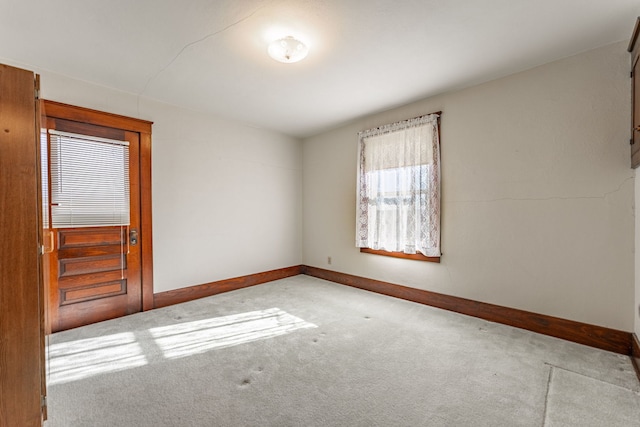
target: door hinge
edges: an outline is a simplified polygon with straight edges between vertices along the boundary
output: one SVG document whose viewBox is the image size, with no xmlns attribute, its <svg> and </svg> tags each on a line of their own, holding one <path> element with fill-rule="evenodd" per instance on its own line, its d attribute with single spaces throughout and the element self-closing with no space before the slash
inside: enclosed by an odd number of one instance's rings
<svg viewBox="0 0 640 427">
<path fill-rule="evenodd" d="M 41 396 L 41 406 L 42 408 L 46 408 L 47 406 L 47 396 Z"/>
<path fill-rule="evenodd" d="M 35 89 L 35 99 L 40 99 L 40 89 Z"/>
<path fill-rule="evenodd" d="M 635 143 L 634 139 L 632 137 L 629 141 L 630 145 L 634 145 Z"/>
</svg>

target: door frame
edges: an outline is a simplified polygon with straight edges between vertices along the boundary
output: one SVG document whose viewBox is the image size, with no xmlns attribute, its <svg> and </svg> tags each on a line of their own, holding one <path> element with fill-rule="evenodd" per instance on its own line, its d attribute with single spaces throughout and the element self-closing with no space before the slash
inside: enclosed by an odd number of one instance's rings
<svg viewBox="0 0 640 427">
<path fill-rule="evenodd" d="M 43 118 L 42 122 L 46 124 L 46 118 L 55 118 L 121 129 L 139 134 L 140 150 L 140 159 L 139 163 L 140 175 L 140 232 L 139 236 L 141 255 L 141 283 L 142 311 L 153 310 L 153 259 L 152 236 L 152 197 L 151 152 L 151 129 L 153 122 L 61 103 L 42 99 L 41 112 Z"/>
</svg>

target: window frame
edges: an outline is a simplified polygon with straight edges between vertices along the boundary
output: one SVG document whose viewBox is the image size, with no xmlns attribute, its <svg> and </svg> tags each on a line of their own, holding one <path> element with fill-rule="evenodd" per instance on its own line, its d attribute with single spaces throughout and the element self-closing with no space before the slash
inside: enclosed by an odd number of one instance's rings
<svg viewBox="0 0 640 427">
<path fill-rule="evenodd" d="M 365 253 L 369 254 L 385 256 L 397 258 L 429 262 L 440 263 L 441 256 L 437 257 L 428 257 L 421 253 L 411 254 L 407 254 L 403 252 L 396 252 L 380 250 L 377 250 L 369 248 L 359 248 L 361 253 Z"/>
<path fill-rule="evenodd" d="M 428 262 L 441 263 L 442 251 L 440 256 L 427 256 L 419 252 L 412 254 L 396 251 L 377 250 L 372 248 L 358 247 L 360 253 L 364 253 L 374 255 L 384 256 L 396 258 Z M 416 117 L 417 118 L 434 114 L 438 115 L 436 123 L 438 135 L 439 145 L 440 146 L 442 141 L 441 138 L 441 121 L 442 111 L 437 111 Z M 442 227 L 440 224 L 440 248 L 442 245 Z M 442 155 L 440 150 L 439 156 L 440 154 L 440 169 L 442 166 Z M 439 201 L 441 209 L 442 206 L 442 198 L 441 196 Z M 442 174 L 440 171 L 440 186 L 442 182 Z M 359 163 L 357 167 L 361 167 Z M 411 118 L 406 120 L 412 120 Z"/>
</svg>

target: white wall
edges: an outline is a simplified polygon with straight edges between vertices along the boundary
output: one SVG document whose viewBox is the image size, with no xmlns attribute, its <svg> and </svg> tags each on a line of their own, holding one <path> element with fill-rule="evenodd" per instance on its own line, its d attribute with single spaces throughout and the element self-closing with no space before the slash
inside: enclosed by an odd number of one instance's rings
<svg viewBox="0 0 640 427">
<path fill-rule="evenodd" d="M 634 216 L 633 212 L 634 180 L 629 164 L 630 78 L 626 43 L 617 43 L 471 88 L 427 99 L 360 120 L 303 141 L 303 260 L 304 264 L 452 295 L 628 331 L 634 328 Z M 357 131 L 440 110 L 444 111 L 441 124 L 443 175 L 442 263 L 438 264 L 361 254 L 354 243 Z"/>
<path fill-rule="evenodd" d="M 209 115 L 198 113 L 41 71 L 34 70 L 41 73 L 42 98 L 153 121 L 152 136 L 154 281 L 154 291 L 158 292 L 301 264 L 302 202 L 301 142 L 293 138 Z"/>
</svg>

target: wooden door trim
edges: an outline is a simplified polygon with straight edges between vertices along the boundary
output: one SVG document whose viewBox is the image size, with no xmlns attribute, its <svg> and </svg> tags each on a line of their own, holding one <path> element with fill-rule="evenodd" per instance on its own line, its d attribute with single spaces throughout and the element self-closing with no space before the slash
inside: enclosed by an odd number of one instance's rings
<svg viewBox="0 0 640 427">
<path fill-rule="evenodd" d="M 140 215 L 141 274 L 142 286 L 142 311 L 153 309 L 153 258 L 152 235 L 152 189 L 151 156 L 151 130 L 153 122 L 90 109 L 47 100 L 42 100 L 42 114 L 46 117 L 86 123 L 115 128 L 138 133 L 140 137 L 140 180 L 141 198 Z"/>
<path fill-rule="evenodd" d="M 40 323 L 41 337 L 40 335 L 41 383 L 41 399 L 42 421 L 48 420 L 48 408 L 46 404 L 47 392 L 47 385 L 46 378 L 47 372 L 46 345 L 45 338 L 48 325 L 48 314 L 46 300 L 44 272 L 46 272 L 44 262 L 45 257 L 43 252 L 38 258 L 38 263 L 39 271 L 38 276 L 39 280 L 38 285 L 39 296 Z M 41 159 L 40 129 L 42 125 L 41 118 L 41 104 L 39 99 L 40 89 L 40 74 L 35 74 L 36 99 L 35 102 L 35 126 L 34 133 L 36 140 L 36 153 L 37 159 Z M 38 213 L 37 217 L 38 225 L 38 246 L 44 250 L 43 208 L 41 208 L 43 199 L 42 191 L 43 187 L 42 178 L 42 173 L 38 173 L 37 186 Z M 40 161 L 36 160 L 37 164 Z"/>
<path fill-rule="evenodd" d="M 153 122 L 86 108 L 71 105 L 48 100 L 43 100 L 44 106 L 44 113 L 47 117 L 51 117 L 92 124 L 135 132 L 151 134 L 151 127 Z"/>
<path fill-rule="evenodd" d="M 153 246 L 152 231 L 152 205 L 151 142 L 151 131 L 147 133 L 140 133 L 140 163 L 141 219 L 140 223 L 141 233 L 141 270 L 142 292 L 142 310 L 146 311 L 154 308 L 153 274 L 153 254 L 152 250 Z"/>
</svg>

